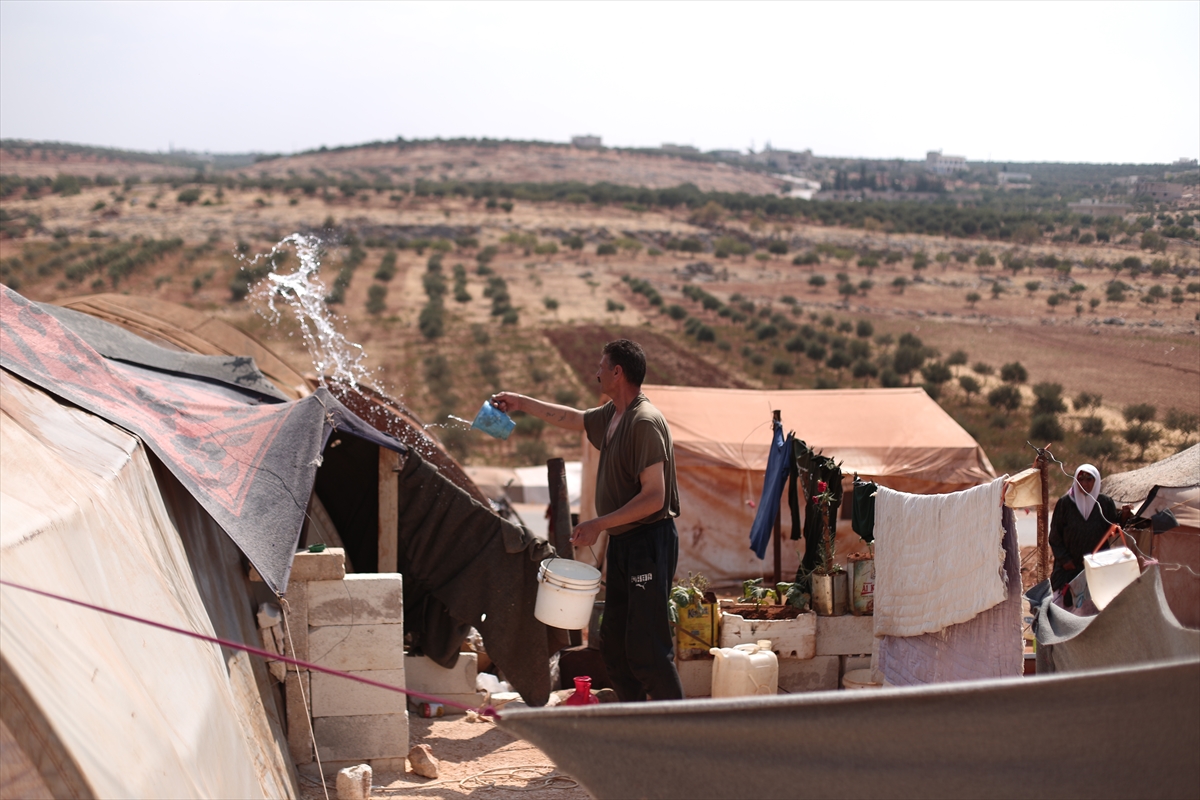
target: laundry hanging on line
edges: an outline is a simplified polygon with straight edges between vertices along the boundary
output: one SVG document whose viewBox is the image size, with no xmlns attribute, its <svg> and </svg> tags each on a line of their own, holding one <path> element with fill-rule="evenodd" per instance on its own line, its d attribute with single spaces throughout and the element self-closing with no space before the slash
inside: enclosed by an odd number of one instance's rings
<svg viewBox="0 0 1200 800">
<path fill-rule="evenodd" d="M 764 559 L 775 521 L 779 513 L 781 497 L 785 482 L 790 474 L 792 462 L 792 443 L 795 435 L 790 433 L 784 438 L 782 423 L 777 420 L 773 420 L 772 442 L 764 478 L 764 483 L 755 518 L 750 531 L 750 547 L 760 560 Z"/>
<path fill-rule="evenodd" d="M 988 483 L 958 492 L 939 495 L 913 495 L 879 487 L 876 493 L 875 542 L 876 573 L 874 622 L 876 636 L 913 636 L 940 631 L 951 625 L 968 621 L 983 611 L 1004 601 L 1007 595 L 1001 509 L 1003 479 L 998 478 Z"/>
</svg>

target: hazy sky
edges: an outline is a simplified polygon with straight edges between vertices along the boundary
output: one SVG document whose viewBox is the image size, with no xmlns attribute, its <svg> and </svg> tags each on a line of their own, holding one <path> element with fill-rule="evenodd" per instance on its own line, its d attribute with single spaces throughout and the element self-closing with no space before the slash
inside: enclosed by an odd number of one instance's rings
<svg viewBox="0 0 1200 800">
<path fill-rule="evenodd" d="M 666 141 L 713 148 L 810 148 L 817 154 L 916 159 L 932 148 L 978 160 L 1162 162 L 1200 154 L 1200 2 L 727 3 L 723 2 L 348 3 L 24 2 L 1 0 L 0 5 L 0 135 L 153 150 L 175 147 L 218 152 L 283 152 L 383 139 L 469 136 L 567 141 L 572 134 L 595 133 L 614 146 L 656 146 Z"/>
</svg>

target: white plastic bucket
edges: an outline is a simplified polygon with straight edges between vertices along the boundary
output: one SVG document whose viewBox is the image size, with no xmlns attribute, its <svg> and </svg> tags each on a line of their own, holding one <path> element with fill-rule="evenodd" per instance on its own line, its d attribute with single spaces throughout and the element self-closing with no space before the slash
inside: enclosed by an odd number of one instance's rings
<svg viewBox="0 0 1200 800">
<path fill-rule="evenodd" d="M 601 572 L 588 564 L 567 559 L 547 559 L 542 562 L 538 576 L 539 588 L 534 614 L 536 619 L 552 627 L 568 630 L 580 630 L 588 626 L 592 613 L 594 600 L 600 589 Z"/>
<path fill-rule="evenodd" d="M 847 671 L 843 677 L 842 681 L 844 689 L 849 690 L 876 689 L 882 688 L 883 683 L 874 681 L 872 669 L 859 669 L 855 670 Z"/>
</svg>

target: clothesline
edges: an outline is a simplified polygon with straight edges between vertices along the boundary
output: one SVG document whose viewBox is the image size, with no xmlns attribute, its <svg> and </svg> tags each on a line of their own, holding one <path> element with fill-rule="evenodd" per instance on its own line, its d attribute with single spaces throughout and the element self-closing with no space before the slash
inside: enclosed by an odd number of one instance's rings
<svg viewBox="0 0 1200 800">
<path fill-rule="evenodd" d="M 429 694 L 396 686 L 276 653 L 231 640 L 199 633 L 134 615 L 5 580 L 0 579 L 0 585 L 61 601 L 137 623 L 249 653 L 270 660 L 280 661 L 310 670 L 324 673 L 428 701 L 464 710 L 476 711 L 483 716 L 500 717 L 498 710 L 489 705 L 481 709 Z"/>
</svg>

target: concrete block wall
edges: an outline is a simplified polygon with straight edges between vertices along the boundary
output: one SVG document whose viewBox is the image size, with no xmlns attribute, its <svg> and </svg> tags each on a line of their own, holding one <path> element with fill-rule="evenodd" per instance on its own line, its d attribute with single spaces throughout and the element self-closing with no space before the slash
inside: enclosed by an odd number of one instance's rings
<svg viewBox="0 0 1200 800">
<path fill-rule="evenodd" d="M 403 607 L 402 578 L 398 573 L 346 575 L 343 549 L 329 548 L 322 552 L 297 554 L 283 603 L 297 657 L 319 665 L 396 686 L 406 687 L 405 657 L 403 647 Z M 323 673 L 292 669 L 285 680 L 289 751 L 300 768 L 314 762 L 313 741 L 314 735 L 321 760 L 326 766 L 342 763 L 402 764 L 410 747 L 406 695 Z"/>
</svg>

